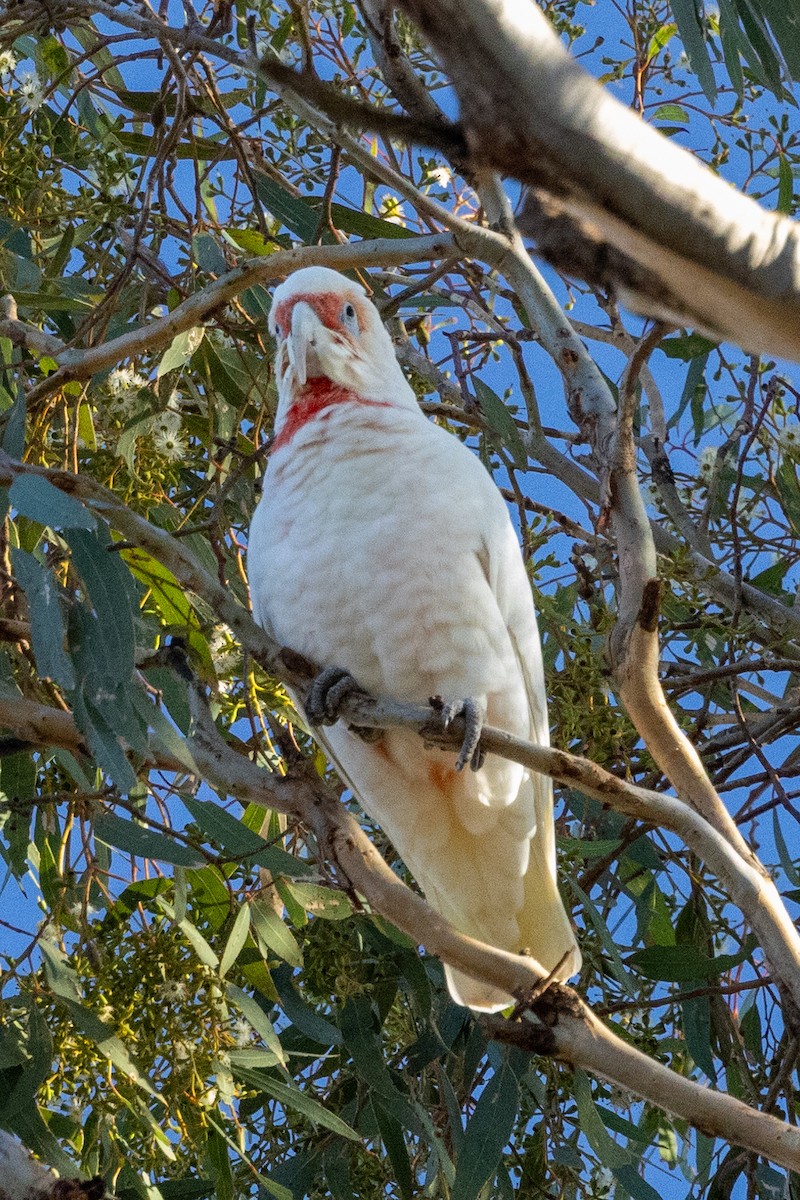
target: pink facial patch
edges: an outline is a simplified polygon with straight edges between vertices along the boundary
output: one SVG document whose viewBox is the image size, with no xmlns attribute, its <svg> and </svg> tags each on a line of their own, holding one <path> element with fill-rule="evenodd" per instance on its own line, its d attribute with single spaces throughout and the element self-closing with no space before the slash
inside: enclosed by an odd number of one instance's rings
<svg viewBox="0 0 800 1200">
<path fill-rule="evenodd" d="M 279 304 L 275 312 L 275 322 L 278 329 L 285 335 L 291 326 L 291 317 L 294 306 L 299 302 L 305 302 L 313 309 L 324 326 L 331 330 L 342 330 L 341 314 L 346 300 L 339 292 L 318 292 L 316 293 L 301 293 L 290 296 Z"/>
<path fill-rule="evenodd" d="M 333 384 L 327 377 L 319 376 L 309 379 L 289 409 L 283 424 L 272 446 L 273 453 L 288 444 L 300 428 L 323 411 L 334 406 L 346 403 L 351 403 L 367 407 L 391 407 L 390 403 L 365 399 L 343 387 Z"/>
</svg>

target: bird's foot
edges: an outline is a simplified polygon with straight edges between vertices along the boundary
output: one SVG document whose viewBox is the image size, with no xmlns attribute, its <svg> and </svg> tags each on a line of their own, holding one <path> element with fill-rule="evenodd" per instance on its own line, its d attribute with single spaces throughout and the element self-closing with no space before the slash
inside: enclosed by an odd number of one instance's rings
<svg viewBox="0 0 800 1200">
<path fill-rule="evenodd" d="M 484 723 L 484 717 L 481 707 L 473 698 L 467 698 L 458 702 L 446 702 L 440 696 L 430 698 L 430 704 L 438 713 L 443 729 L 447 730 L 455 719 L 459 717 L 464 719 L 465 731 L 460 751 L 456 761 L 456 770 L 461 772 L 468 763 L 473 771 L 477 771 L 484 765 L 485 753 L 480 747 L 480 738 Z"/>
<path fill-rule="evenodd" d="M 342 705 L 347 698 L 357 694 L 363 696 L 367 694 L 347 670 L 337 667 L 329 667 L 324 669 L 316 676 L 311 685 L 305 701 L 305 710 L 309 721 L 313 726 L 334 725 L 339 718 Z"/>
</svg>

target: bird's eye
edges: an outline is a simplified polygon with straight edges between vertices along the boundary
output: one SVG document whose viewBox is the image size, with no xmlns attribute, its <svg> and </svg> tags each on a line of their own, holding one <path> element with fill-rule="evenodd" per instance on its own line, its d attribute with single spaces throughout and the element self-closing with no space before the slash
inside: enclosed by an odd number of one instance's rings
<svg viewBox="0 0 800 1200">
<path fill-rule="evenodd" d="M 342 312 L 342 324 L 353 333 L 359 333 L 359 327 L 356 311 L 354 305 L 349 302 L 344 305 Z"/>
</svg>

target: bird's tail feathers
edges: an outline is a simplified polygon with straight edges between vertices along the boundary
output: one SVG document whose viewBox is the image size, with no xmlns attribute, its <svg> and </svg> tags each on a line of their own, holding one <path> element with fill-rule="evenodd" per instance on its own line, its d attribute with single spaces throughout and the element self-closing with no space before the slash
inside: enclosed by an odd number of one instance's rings
<svg viewBox="0 0 800 1200">
<path fill-rule="evenodd" d="M 530 857 L 524 879 L 524 904 L 518 915 L 519 933 L 517 951 L 534 959 L 559 982 L 567 981 L 580 970 L 582 959 L 571 923 L 559 892 L 555 875 L 555 852 L 551 794 L 548 782 L 534 775 L 526 786 L 533 786 L 537 821 L 537 832 L 530 841 Z M 513 997 L 485 982 L 479 981 L 445 965 L 446 983 L 455 1001 L 477 1011 L 497 1012 L 515 1002 Z"/>
</svg>

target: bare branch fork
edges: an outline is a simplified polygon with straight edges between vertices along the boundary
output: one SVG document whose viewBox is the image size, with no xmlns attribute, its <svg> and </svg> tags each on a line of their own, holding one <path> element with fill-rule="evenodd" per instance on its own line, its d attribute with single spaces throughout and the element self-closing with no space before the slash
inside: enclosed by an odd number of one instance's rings
<svg viewBox="0 0 800 1200">
<path fill-rule="evenodd" d="M 344 875 L 372 907 L 436 956 L 471 976 L 489 981 L 518 998 L 527 1015 L 519 1024 L 495 1019 L 485 1023 L 490 1036 L 513 1043 L 533 1053 L 544 1054 L 588 1070 L 685 1119 L 710 1136 L 724 1137 L 791 1169 L 800 1169 L 800 1129 L 753 1109 L 725 1093 L 714 1092 L 662 1066 L 615 1035 L 570 988 L 555 984 L 541 992 L 546 973 L 535 960 L 495 949 L 459 933 L 396 877 L 352 816 L 317 776 L 309 772 L 284 778 L 265 771 L 233 751 L 223 742 L 197 689 L 190 692 L 195 728 L 189 746 L 203 776 L 222 793 L 298 815 L 313 829 L 321 845 L 327 846 Z M 540 747 L 524 747 L 536 756 Z M 491 731 L 490 745 L 498 731 Z"/>
<path fill-rule="evenodd" d="M 749 1107 L 725 1093 L 714 1092 L 675 1073 L 629 1045 L 603 1024 L 571 989 L 559 986 L 540 992 L 546 973 L 534 960 L 498 950 L 459 933 L 399 880 L 334 793 L 312 772 L 294 767 L 287 777 L 260 769 L 223 741 L 197 688 L 189 689 L 195 726 L 187 747 L 200 774 L 217 790 L 302 819 L 369 905 L 428 950 L 461 971 L 490 982 L 516 996 L 535 1020 L 486 1022 L 489 1035 L 588 1070 L 685 1119 L 710 1136 L 719 1136 L 761 1154 L 790 1169 L 800 1169 L 800 1130 Z M 645 820 L 658 822 L 683 834 L 688 820 L 716 851 L 720 861 L 729 853 L 732 869 L 741 870 L 734 854 L 714 830 L 679 802 L 618 781 L 594 764 L 564 753 L 523 743 L 497 730 L 484 731 L 487 748 L 550 774 Z M 0 700 L 0 724 L 44 743 L 81 749 L 81 737 L 69 714 L 24 700 Z M 362 722 L 374 707 L 388 726 L 388 707 L 361 699 L 354 715 Z M 414 728 L 433 715 L 432 710 L 407 708 L 405 722 Z M 161 752 L 154 738 L 151 761 L 167 770 L 177 768 Z M 750 881 L 755 897 L 762 882 L 756 875 Z M 457 730 L 449 736 L 455 750 L 460 735 Z"/>
<path fill-rule="evenodd" d="M 586 760 L 519 741 L 498 730 L 484 731 L 484 749 L 515 759 L 531 769 L 542 771 L 569 787 L 578 787 L 588 795 L 640 819 L 675 831 L 712 868 L 753 927 L 776 974 L 782 978 L 800 1008 L 800 939 L 775 886 L 749 848 L 743 856 L 729 839 L 726 829 L 721 832 L 696 809 L 680 801 L 625 784 Z M 314 675 L 314 665 L 274 643 L 226 588 L 206 571 L 187 547 L 127 508 L 106 487 L 68 472 L 17 463 L 0 451 L 0 485 L 9 485 L 20 474 L 42 475 L 56 486 L 87 503 L 127 540 L 149 552 L 169 569 L 183 586 L 202 597 L 261 665 L 304 694 Z M 377 728 L 404 725 L 441 740 L 432 709 L 364 698 L 351 698 L 342 713 L 345 720 L 354 725 Z M 443 742 L 456 747 L 460 733 L 457 729 Z"/>
<path fill-rule="evenodd" d="M 689 153 L 657 133 L 597 84 L 565 51 L 547 20 L 535 6 L 496 0 L 398 0 L 398 5 L 424 30 L 451 77 L 461 102 L 464 131 L 472 166 L 500 170 L 535 186 L 554 212 L 544 219 L 567 221 L 610 262 L 619 264 L 617 281 L 636 307 L 641 295 L 645 311 L 676 313 L 679 323 L 689 323 L 750 350 L 800 360 L 800 229 L 791 219 L 766 211 L 723 181 Z M 351 100 L 313 77 L 287 69 L 273 54 L 259 58 L 213 40 L 196 24 L 174 28 L 151 14 L 131 13 L 103 0 L 51 0 L 51 6 L 96 14 L 178 50 L 214 55 L 269 83 L 288 104 L 320 129 L 326 126 L 350 153 L 345 127 L 372 128 L 443 146 L 461 157 L 460 130 L 446 129 L 439 116 L 416 105 L 415 121 Z M 32 4 L 10 6 L 6 22 L 30 18 Z"/>
<path fill-rule="evenodd" d="M 565 216 L 603 251 L 612 250 L 627 266 L 621 280 L 633 294 L 645 284 L 644 311 L 676 313 L 680 324 L 692 324 L 754 352 L 800 359 L 800 225 L 764 209 L 728 184 L 688 152 L 655 131 L 606 91 L 569 56 L 543 12 L 535 5 L 502 0 L 397 0 L 398 6 L 419 25 L 450 77 L 459 96 L 462 123 L 473 162 L 533 184 L 555 208 L 555 216 Z"/>
</svg>

